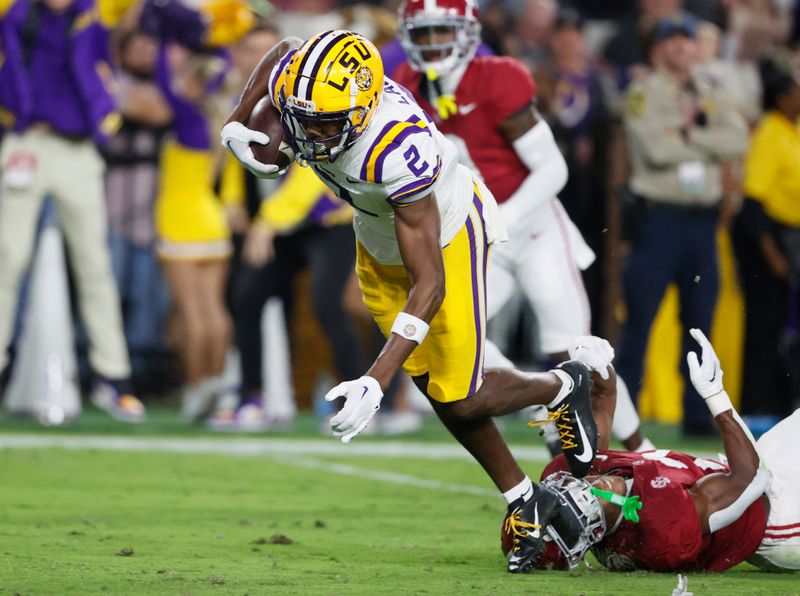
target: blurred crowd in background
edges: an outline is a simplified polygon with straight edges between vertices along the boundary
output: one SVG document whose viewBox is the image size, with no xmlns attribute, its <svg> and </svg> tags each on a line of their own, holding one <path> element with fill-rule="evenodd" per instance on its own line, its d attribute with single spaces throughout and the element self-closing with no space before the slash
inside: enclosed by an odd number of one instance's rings
<svg viewBox="0 0 800 596">
<path fill-rule="evenodd" d="M 0 342 L 8 341 L 0 392 L 21 369 L 19 347 L 32 301 L 30 275 L 37 240 L 56 218 L 64 235 L 82 384 L 95 404 L 126 420 L 141 421 L 147 404 L 178 399 L 186 422 L 205 420 L 214 429 L 262 430 L 284 421 L 266 406 L 262 321 L 265 303 L 279 301 L 283 315 L 268 320 L 288 329 L 292 391 L 299 409 L 308 409 L 321 390 L 339 380 L 359 377 L 383 342 L 361 302 L 353 272 L 354 250 L 349 207 L 332 197 L 309 170 L 294 165 L 280 182 L 257 180 L 219 147 L 218 131 L 255 65 L 284 35 L 306 38 L 326 29 L 344 28 L 360 32 L 382 49 L 388 77 L 404 58 L 396 37 L 398 1 L 273 0 L 243 5 L 233 0 L 114 2 L 83 0 L 0 0 L 3 64 L 0 68 L 0 126 L 4 132 L 0 221 Z M 800 6 L 792 0 L 653 0 L 626 1 L 486 0 L 479 2 L 485 51 L 517 58 L 531 70 L 537 85 L 537 108 L 550 125 L 569 166 L 569 179 L 559 198 L 599 259 L 584 273 L 595 333 L 624 346 L 620 368 L 644 415 L 677 422 L 680 415 L 678 374 L 679 318 L 692 327 L 694 307 L 714 317 L 714 338 L 743 414 L 776 422 L 798 405 L 798 274 L 800 251 L 800 136 L 793 121 L 800 113 L 795 47 L 800 39 Z M 636 159 L 644 153 L 669 162 L 669 143 L 646 127 L 661 117 L 653 74 L 666 62 L 687 59 L 695 82 L 726 98 L 726 105 L 690 105 L 686 136 L 703 129 L 714 110 L 731 109 L 743 123 L 742 136 L 709 139 L 719 171 L 707 208 L 663 205 Z M 37 80 L 38 37 L 65 20 L 71 33 L 64 41 L 52 40 L 56 52 L 92 54 L 89 72 L 77 75 L 92 95 L 81 127 L 62 126 L 71 108 L 56 79 Z M 535 318 L 521 299 L 494 321 L 489 334 L 510 358 L 530 369 L 546 365 L 537 347 Z M 387 433 L 414 430 L 420 422 L 409 406 L 410 385 L 399 378 L 385 407 Z M 687 229 L 699 221 L 698 249 L 721 274 L 682 280 L 680 271 L 695 271 L 695 261 L 664 263 L 697 239 Z M 30 187 L 26 174 L 46 167 L 48 181 Z M 695 169 L 683 168 L 679 184 L 697 182 Z M 675 163 L 703 162 L 704 156 L 678 155 Z M 25 95 L 49 97 L 25 108 Z M 647 352 L 645 364 L 626 361 L 624 352 L 641 358 Z M 199 50 L 212 38 L 214 50 Z"/>
</svg>

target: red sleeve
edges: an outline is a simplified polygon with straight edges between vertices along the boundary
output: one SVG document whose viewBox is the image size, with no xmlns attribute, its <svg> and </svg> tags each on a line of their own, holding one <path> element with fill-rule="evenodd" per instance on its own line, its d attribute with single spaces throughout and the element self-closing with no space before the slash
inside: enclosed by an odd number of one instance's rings
<svg viewBox="0 0 800 596">
<path fill-rule="evenodd" d="M 398 66 L 392 74 L 390 78 L 394 81 L 410 89 L 413 83 L 418 83 L 421 75 L 411 67 L 408 62 L 404 62 Z"/>
<path fill-rule="evenodd" d="M 490 112 L 497 127 L 509 117 L 532 103 L 536 92 L 535 84 L 530 72 L 521 62 L 509 57 L 488 57 L 482 59 L 485 72 L 482 77 L 487 83 L 486 88 L 492 90 L 490 102 L 494 108 Z"/>
</svg>

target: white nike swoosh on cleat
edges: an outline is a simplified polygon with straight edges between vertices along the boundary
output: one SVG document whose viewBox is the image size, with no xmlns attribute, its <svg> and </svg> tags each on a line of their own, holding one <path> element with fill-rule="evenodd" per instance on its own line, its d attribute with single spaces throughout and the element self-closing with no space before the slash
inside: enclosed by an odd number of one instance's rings
<svg viewBox="0 0 800 596">
<path fill-rule="evenodd" d="M 575 455 L 576 459 L 583 463 L 587 463 L 591 461 L 592 457 L 592 451 L 589 447 L 589 440 L 581 421 L 579 417 L 576 412 L 576 419 L 580 434 L 581 440 L 583 446 L 583 450 L 581 454 Z"/>
<path fill-rule="evenodd" d="M 532 494 L 533 492 L 533 486 L 531 485 L 521 497 L 523 501 L 523 502 L 527 502 Z"/>
<path fill-rule="evenodd" d="M 462 115 L 466 115 L 473 111 L 479 105 L 476 103 L 471 103 L 463 106 L 459 104 L 458 109 L 458 113 Z"/>
<path fill-rule="evenodd" d="M 538 527 L 539 523 L 538 504 L 537 504 L 534 511 L 534 525 Z M 540 539 L 540 532 L 539 528 L 536 528 L 532 534 L 534 538 L 538 539 L 539 537 Z"/>
</svg>

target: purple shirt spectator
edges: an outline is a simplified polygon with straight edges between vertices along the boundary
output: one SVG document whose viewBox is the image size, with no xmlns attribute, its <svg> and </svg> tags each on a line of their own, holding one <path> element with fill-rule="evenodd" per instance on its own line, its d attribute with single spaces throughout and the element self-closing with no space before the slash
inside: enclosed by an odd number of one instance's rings
<svg viewBox="0 0 800 596">
<path fill-rule="evenodd" d="M 106 55 L 102 42 L 107 39 L 103 29 L 94 16 L 94 0 L 78 0 L 61 14 L 48 9 L 43 3 L 30 0 L 16 0 L 0 23 L 0 39 L 5 61 L 0 68 L 0 103 L 15 116 L 14 130 L 21 133 L 36 122 L 46 123 L 58 134 L 79 137 L 92 137 L 99 143 L 107 139 L 100 124 L 114 109 L 113 99 L 107 91 L 95 67 Z M 24 33 L 33 29 L 32 35 Z"/>
</svg>

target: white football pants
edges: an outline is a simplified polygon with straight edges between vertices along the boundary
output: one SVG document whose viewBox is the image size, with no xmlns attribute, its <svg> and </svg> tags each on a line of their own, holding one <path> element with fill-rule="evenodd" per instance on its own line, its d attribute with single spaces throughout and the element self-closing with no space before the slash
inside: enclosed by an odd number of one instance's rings
<svg viewBox="0 0 800 596">
<path fill-rule="evenodd" d="M 796 442 L 800 432 L 800 408 L 790 416 L 762 435 L 756 443 L 757 450 L 770 473 L 770 481 L 766 492 L 770 503 L 770 511 L 764 537 L 754 558 L 750 562 L 767 569 L 800 570 L 800 458 L 797 453 Z"/>
<path fill-rule="evenodd" d="M 591 335 L 591 312 L 581 272 L 594 262 L 595 256 L 557 198 L 538 209 L 535 226 L 524 235 L 511 235 L 509 242 L 493 245 L 487 275 L 487 319 L 489 320 L 503 309 L 518 285 L 537 318 L 541 353 L 550 354 L 565 353 L 576 336 Z M 620 442 L 630 437 L 640 426 L 640 421 L 624 380 L 617 376 L 617 403 L 612 430 L 613 434 Z M 493 343 L 487 341 L 485 355 L 485 367 L 514 367 Z"/>
<path fill-rule="evenodd" d="M 524 234 L 512 234 L 509 242 L 493 245 L 487 277 L 487 320 L 502 310 L 518 286 L 528 301 L 537 319 L 541 353 L 548 354 L 566 352 L 570 344 L 576 337 L 590 334 L 591 319 L 588 299 L 580 271 L 586 268 L 594 261 L 595 256 L 558 200 L 555 199 L 539 209 L 535 227 Z"/>
</svg>

